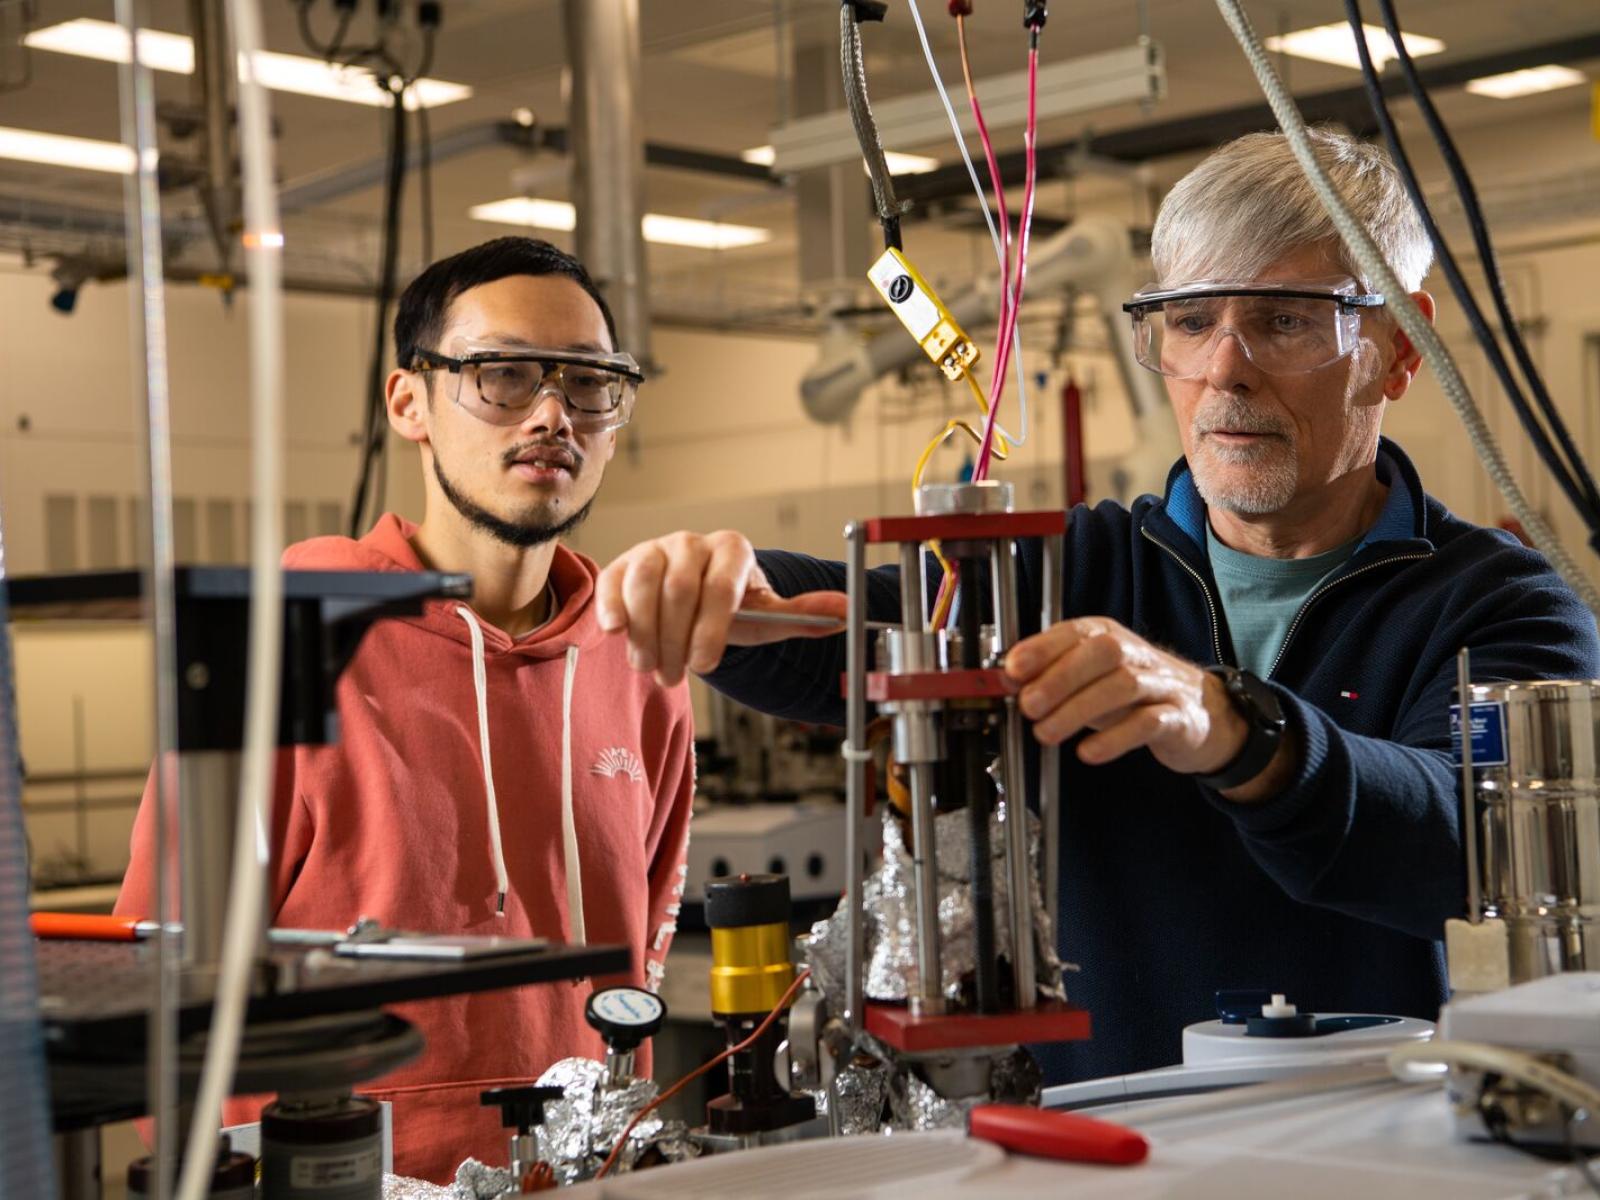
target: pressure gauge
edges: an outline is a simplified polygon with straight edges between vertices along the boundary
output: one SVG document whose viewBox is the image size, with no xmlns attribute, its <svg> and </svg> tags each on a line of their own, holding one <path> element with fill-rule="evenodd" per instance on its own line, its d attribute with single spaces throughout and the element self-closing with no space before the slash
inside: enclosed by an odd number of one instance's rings
<svg viewBox="0 0 1600 1200">
<path fill-rule="evenodd" d="M 630 987 L 613 987 L 593 993 L 586 1004 L 586 1019 L 590 1026 L 599 1032 L 609 1048 L 619 1053 L 632 1051 L 645 1039 L 658 1031 L 666 1017 L 666 1008 L 659 996 L 646 990 Z"/>
</svg>

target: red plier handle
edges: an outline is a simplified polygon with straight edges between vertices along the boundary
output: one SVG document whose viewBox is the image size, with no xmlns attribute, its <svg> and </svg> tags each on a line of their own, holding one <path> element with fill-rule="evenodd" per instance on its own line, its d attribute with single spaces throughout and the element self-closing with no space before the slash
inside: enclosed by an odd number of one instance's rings
<svg viewBox="0 0 1600 1200">
<path fill-rule="evenodd" d="M 991 1104 L 974 1107 L 968 1115 L 968 1135 L 993 1142 L 1015 1152 L 1035 1156 L 1112 1165 L 1132 1165 L 1145 1161 L 1149 1151 L 1148 1141 L 1136 1131 L 1105 1121 L 1073 1113 L 1051 1111 L 1018 1105 Z"/>
</svg>

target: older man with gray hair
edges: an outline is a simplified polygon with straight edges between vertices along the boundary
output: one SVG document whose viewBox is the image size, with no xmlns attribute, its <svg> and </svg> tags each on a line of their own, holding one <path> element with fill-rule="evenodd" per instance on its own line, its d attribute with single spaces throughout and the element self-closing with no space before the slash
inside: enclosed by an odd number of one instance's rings
<svg viewBox="0 0 1600 1200">
<path fill-rule="evenodd" d="M 1433 1016 L 1445 994 L 1442 923 L 1464 909 L 1458 806 L 1448 727 L 1457 650 L 1470 645 L 1477 679 L 1596 677 L 1600 663 L 1594 620 L 1541 557 L 1504 532 L 1472 526 L 1426 494 L 1408 458 L 1379 432 L 1386 409 L 1408 393 L 1420 356 L 1344 248 L 1280 134 L 1255 134 L 1221 147 L 1168 194 L 1154 229 L 1155 284 L 1128 302 L 1139 363 L 1165 377 L 1185 450 L 1160 496 L 1072 511 L 1063 583 L 1069 620 L 1015 644 L 1005 661 L 1040 743 L 1071 743 L 1063 764 L 1060 956 L 1081 966 L 1069 991 L 1096 1016 L 1093 1042 L 1040 1050 L 1049 1077 L 1060 1080 L 1139 1070 L 1177 1061 L 1183 1025 L 1213 1016 L 1216 990 L 1259 987 L 1287 993 L 1305 1009 Z M 609 566 L 599 580 L 599 621 L 629 637 L 633 664 L 671 683 L 689 668 L 734 698 L 782 716 L 841 724 L 842 637 L 760 644 L 772 628 L 733 621 L 738 606 L 840 613 L 842 568 L 792 554 L 753 550 L 741 535 L 678 533 L 638 545 Z M 1431 318 L 1434 300 L 1420 289 L 1432 248 L 1384 152 L 1339 133 L 1317 133 L 1318 153 L 1417 303 Z M 872 573 L 870 616 L 898 619 L 900 579 L 891 569 Z M 1021 551 L 1022 612 L 1039 612 L 1040 548 Z"/>
</svg>

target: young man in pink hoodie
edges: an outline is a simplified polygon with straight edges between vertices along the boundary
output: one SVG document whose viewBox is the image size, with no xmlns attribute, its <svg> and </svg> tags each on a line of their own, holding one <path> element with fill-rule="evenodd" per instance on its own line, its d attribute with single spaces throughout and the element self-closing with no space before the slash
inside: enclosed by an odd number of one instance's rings
<svg viewBox="0 0 1600 1200">
<path fill-rule="evenodd" d="M 339 683 L 340 742 L 286 752 L 280 758 L 273 830 L 272 922 L 283 927 L 344 928 L 363 915 L 401 929 L 625 944 L 633 950 L 634 973 L 621 981 L 654 988 L 661 979 L 682 891 L 694 777 L 691 711 L 684 685 L 664 687 L 628 668 L 626 640 L 602 635 L 593 608 L 596 563 L 560 544 L 591 506 L 640 382 L 637 364 L 616 349 L 612 314 L 580 263 L 546 242 L 508 236 L 433 264 L 405 289 L 394 322 L 398 367 L 386 380 L 390 427 L 419 448 L 427 499 L 420 526 L 386 513 L 363 539 L 322 537 L 289 547 L 283 560 L 290 569 L 468 572 L 474 579 L 472 602 L 430 601 L 420 617 L 382 621 L 368 633 Z M 424 1056 L 363 1090 L 393 1103 L 396 1172 L 444 1182 L 467 1155 L 499 1163 L 505 1144 L 498 1114 L 478 1105 L 482 1088 L 532 1080 L 562 1056 L 604 1054 L 583 1013 L 593 985 L 568 982 L 396 1005 L 427 1037 Z M 153 820 L 149 803 L 140 807 L 118 911 L 144 912 L 150 896 Z M 226 1118 L 251 1121 L 259 1104 L 235 1101 Z"/>
</svg>

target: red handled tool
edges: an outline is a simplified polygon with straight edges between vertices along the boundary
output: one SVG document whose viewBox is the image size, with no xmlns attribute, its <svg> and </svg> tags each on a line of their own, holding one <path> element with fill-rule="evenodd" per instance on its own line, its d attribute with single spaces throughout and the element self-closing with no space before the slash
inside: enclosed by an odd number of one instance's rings
<svg viewBox="0 0 1600 1200">
<path fill-rule="evenodd" d="M 968 1115 L 968 1132 L 970 1136 L 993 1142 L 1013 1152 L 1068 1161 L 1118 1165 L 1132 1165 L 1145 1161 L 1149 1151 L 1148 1141 L 1136 1131 L 1105 1121 L 1073 1113 L 1050 1111 L 1020 1105 L 988 1104 L 974 1107 Z"/>
</svg>

